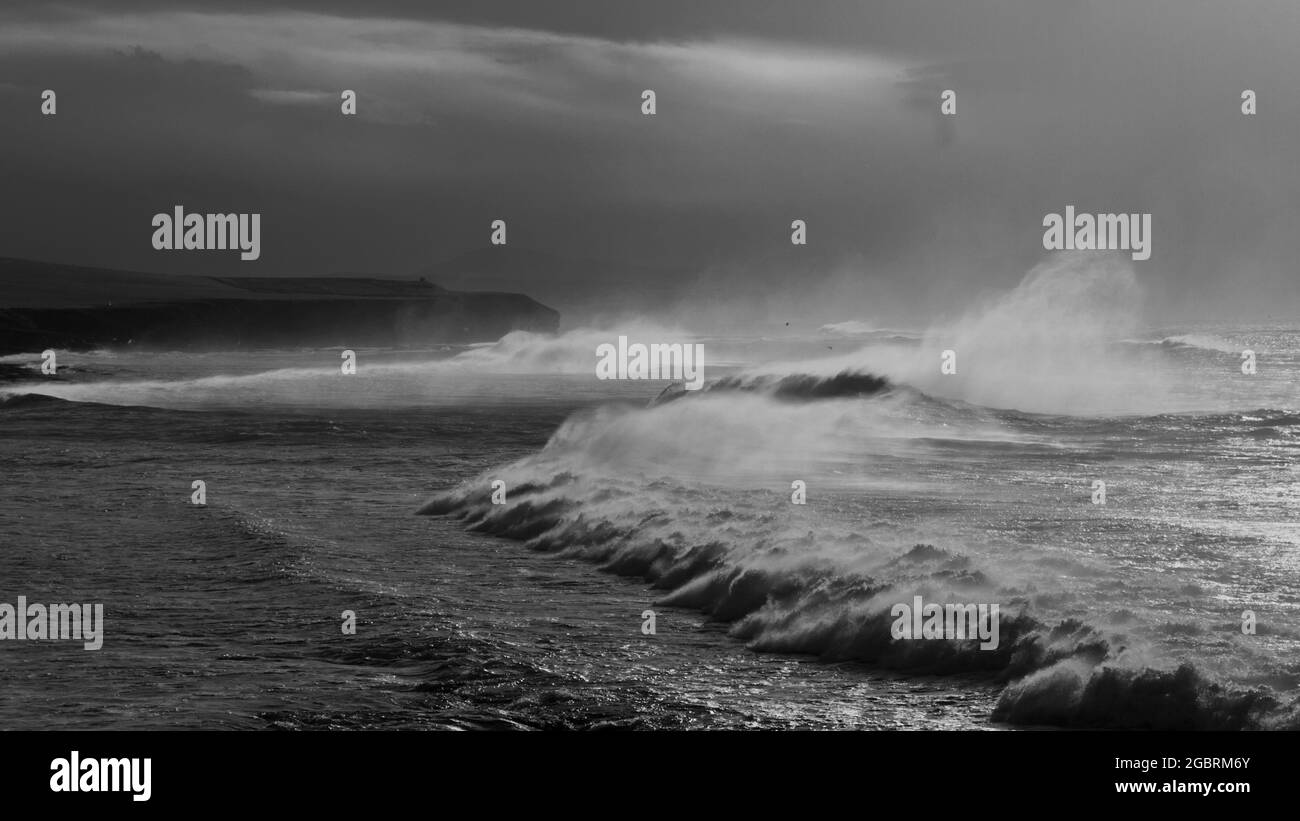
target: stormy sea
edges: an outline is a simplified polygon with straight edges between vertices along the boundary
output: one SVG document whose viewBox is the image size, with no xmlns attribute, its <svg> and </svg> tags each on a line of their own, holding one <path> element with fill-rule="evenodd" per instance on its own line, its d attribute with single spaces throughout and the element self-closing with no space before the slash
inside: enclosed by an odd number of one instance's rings
<svg viewBox="0 0 1300 821">
<path fill-rule="evenodd" d="M 123 349 L 59 353 L 57 373 L 42 375 L 40 351 L 0 358 L 1 533 L 6 545 L 0 600 L 103 602 L 105 640 L 97 653 L 70 642 L 0 642 L 0 723 L 11 729 L 699 728 L 1015 729 L 1045 727 L 1264 729 L 1300 727 L 1300 321 L 1152 323 L 1134 306 L 1132 273 L 1122 269 L 1075 270 L 1047 264 L 963 314 L 915 328 L 872 316 L 737 335 L 703 334 L 649 319 L 423 350 L 357 349 L 355 374 L 342 373 L 338 349 L 182 352 Z M 619 335 L 646 342 L 687 339 L 704 350 L 704 387 L 688 391 L 668 380 L 596 379 L 594 350 Z M 979 639 L 896 640 L 892 608 L 920 596 L 927 602 L 998 603 L 998 646 L 981 648 Z"/>
</svg>

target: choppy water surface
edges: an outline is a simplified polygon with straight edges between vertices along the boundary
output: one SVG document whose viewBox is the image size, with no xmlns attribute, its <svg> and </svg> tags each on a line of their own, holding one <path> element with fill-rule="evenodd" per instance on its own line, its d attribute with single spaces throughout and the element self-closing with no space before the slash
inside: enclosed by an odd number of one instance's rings
<svg viewBox="0 0 1300 821">
<path fill-rule="evenodd" d="M 595 331 L 545 339 L 521 336 L 463 351 L 361 351 L 358 375 L 340 375 L 334 350 L 240 354 L 61 354 L 62 379 L 0 386 L 0 450 L 4 460 L 2 601 L 103 601 L 108 635 L 97 653 L 73 643 L 0 642 L 0 722 L 6 727 L 679 727 L 978 728 L 1032 726 L 1294 727 L 1300 672 L 1299 330 L 1285 325 L 1115 330 L 1007 364 L 1008 346 L 978 320 L 923 334 L 836 329 L 833 353 L 820 336 L 707 340 L 715 387 L 651 405 L 665 382 L 599 382 L 590 374 Z M 892 641 L 890 607 L 917 594 L 932 602 L 999 602 L 1002 643 L 992 652 L 963 641 Z M 956 346 L 959 374 L 939 374 L 938 351 Z M 1241 374 L 1241 349 L 1258 351 L 1258 374 Z M 190 505 L 192 480 L 207 482 L 207 507 Z M 357 635 L 340 633 L 342 611 L 357 612 Z M 808 504 L 791 505 L 792 481 L 806 482 Z M 494 479 L 507 483 L 506 504 L 489 501 Z M 656 634 L 641 633 L 644 610 L 656 611 Z M 1257 614 L 1256 634 L 1242 634 L 1243 610 Z M 1106 505 L 1092 504 L 1096 481 L 1106 482 Z"/>
</svg>

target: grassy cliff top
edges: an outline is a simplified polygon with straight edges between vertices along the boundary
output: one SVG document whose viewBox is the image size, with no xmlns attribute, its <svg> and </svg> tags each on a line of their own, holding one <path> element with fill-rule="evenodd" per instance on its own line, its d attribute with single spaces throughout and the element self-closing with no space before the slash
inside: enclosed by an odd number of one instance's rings
<svg viewBox="0 0 1300 821">
<path fill-rule="evenodd" d="M 364 277 L 217 277 L 153 274 L 6 258 L 0 258 L 0 308 L 83 308 L 117 304 L 223 299 L 264 300 L 287 299 L 374 298 L 378 299 L 430 297 L 447 292 L 438 286 L 421 280 L 394 280 Z"/>
</svg>

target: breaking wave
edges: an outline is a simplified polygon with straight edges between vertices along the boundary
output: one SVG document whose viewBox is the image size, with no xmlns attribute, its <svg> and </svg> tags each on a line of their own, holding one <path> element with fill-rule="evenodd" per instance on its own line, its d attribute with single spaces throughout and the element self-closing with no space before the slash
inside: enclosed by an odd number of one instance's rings
<svg viewBox="0 0 1300 821">
<path fill-rule="evenodd" d="M 1241 351 L 1241 347 L 1219 337 L 1207 334 L 1186 334 L 1166 337 L 1159 340 L 1158 344 L 1168 347 L 1180 348 L 1191 348 L 1220 353 L 1236 354 Z"/>
<path fill-rule="evenodd" d="M 682 414 L 694 417 L 808 412 L 814 406 L 788 403 L 771 396 L 725 395 L 638 410 L 602 410 L 568 420 L 542 452 L 434 497 L 418 512 L 458 517 L 473 531 L 518 540 L 528 548 L 583 559 L 611 573 L 642 578 L 661 592 L 657 604 L 698 610 L 729 626 L 730 634 L 756 651 L 807 654 L 826 661 L 849 660 L 913 674 L 983 674 L 1005 683 L 993 719 L 1023 725 L 1189 729 L 1239 729 L 1294 725 L 1295 710 L 1264 689 L 1220 685 L 1188 663 L 1158 663 L 1156 649 L 1116 613 L 1093 620 L 1049 616 L 1051 596 L 1026 576 L 1025 567 L 1048 577 L 1095 572 L 1084 563 L 1033 554 L 1014 558 L 929 544 L 900 545 L 891 535 L 897 523 L 870 514 L 864 520 L 807 514 L 762 477 L 764 468 L 812 452 L 806 439 L 784 449 L 767 440 L 762 458 L 751 428 L 726 433 L 721 426 L 674 442 L 668 432 L 692 429 Z M 940 605 L 978 602 L 1001 603 L 998 647 L 983 651 L 976 640 L 896 641 L 891 637 L 892 606 L 916 596 Z M 490 480 L 504 477 L 509 491 L 505 504 L 492 504 Z M 894 399 L 820 401 L 821 406 L 869 405 Z M 871 450 L 855 447 L 858 459 Z"/>
<path fill-rule="evenodd" d="M 473 531 L 523 541 L 528 548 L 586 560 L 606 571 L 644 579 L 660 592 L 659 604 L 702 611 L 754 650 L 852 661 L 909 673 L 992 677 L 1003 685 L 993 719 L 1020 725 L 1188 729 L 1300 727 L 1298 706 L 1262 683 L 1276 670 L 1233 676 L 1232 666 L 1250 654 L 1230 624 L 1173 623 L 1162 602 L 1188 595 L 1172 575 L 1127 567 L 1085 549 L 1090 530 L 1078 529 L 1074 543 L 1050 544 L 1056 521 L 1025 492 L 1043 493 L 1044 477 L 1060 485 L 1059 467 L 1098 454 L 1097 436 L 1126 437 L 1147 430 L 1173 437 L 1218 421 L 1176 418 L 1163 380 L 1146 354 L 1115 345 L 1136 327 L 1137 287 L 1130 268 L 1110 257 L 1083 264 L 1073 257 L 1053 259 L 1028 274 L 1018 289 L 926 334 L 918 346 L 877 345 L 815 361 L 775 363 L 714 379 L 699 391 L 669 390 L 645 407 L 605 406 L 578 412 L 564 422 L 540 452 L 437 495 L 419 513 L 458 517 Z M 934 604 L 999 603 L 999 645 L 982 650 L 977 639 L 894 641 L 892 607 L 917 597 Z M 957 351 L 957 374 L 941 373 L 939 352 Z M 493 505 L 491 482 L 506 481 L 506 501 Z M 1214 642 L 1213 656 L 1185 642 Z M 1215 417 L 1237 427 L 1246 419 Z"/>
</svg>

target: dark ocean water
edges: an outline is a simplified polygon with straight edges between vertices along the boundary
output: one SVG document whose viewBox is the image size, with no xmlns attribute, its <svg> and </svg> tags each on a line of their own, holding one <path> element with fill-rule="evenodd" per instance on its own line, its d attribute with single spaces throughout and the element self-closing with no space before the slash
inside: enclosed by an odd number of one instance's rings
<svg viewBox="0 0 1300 821">
<path fill-rule="evenodd" d="M 943 681 L 899 680 L 748 651 L 697 613 L 668 609 L 658 616 L 655 636 L 641 635 L 641 614 L 656 597 L 646 586 L 463 530 L 458 524 L 413 514 L 432 493 L 538 449 L 577 406 L 558 401 L 383 412 L 340 408 L 329 413 L 165 410 L 36 399 L 9 403 L 2 413 L 6 497 L 0 521 L 6 544 L 3 600 L 104 602 L 107 636 L 102 651 L 86 652 L 76 643 L 5 642 L 0 648 L 7 684 L 0 698 L 0 720 L 6 728 L 527 727 L 679 727 L 901 725 L 965 726 L 990 709 L 992 688 L 961 689 Z M 207 482 L 207 506 L 190 505 L 192 477 Z M 341 634 L 342 611 L 358 613 L 357 635 Z"/>
<path fill-rule="evenodd" d="M 1300 332 L 1290 327 L 1164 329 L 1113 343 L 1094 358 L 1126 371 L 1066 372 L 1072 395 L 1032 362 L 958 383 L 909 364 L 930 342 L 859 330 L 827 352 L 824 339 L 705 339 L 717 376 L 733 375 L 731 386 L 648 407 L 665 382 L 598 382 L 591 377 L 592 333 L 517 338 L 460 352 L 361 352 L 356 376 L 340 375 L 335 350 L 246 354 L 61 354 L 61 378 L 0 387 L 2 601 L 103 602 L 107 637 L 97 652 L 73 642 L 0 641 L 0 726 L 7 728 L 217 728 L 656 727 L 977 728 L 1041 726 L 1293 727 L 1300 686 L 1300 501 L 1296 462 L 1300 449 Z M 889 607 L 916 594 L 937 601 L 1001 603 L 1001 646 L 991 653 L 962 641 L 891 641 Z M 848 369 L 889 376 L 880 392 L 832 377 Z M 1240 374 L 1238 348 L 1266 350 L 1258 375 Z M 791 481 L 807 482 L 808 504 L 791 505 Z M 964 371 L 979 370 L 979 348 L 966 340 Z M 206 481 L 207 506 L 190 504 L 193 480 Z M 797 387 L 775 392 L 772 375 L 800 375 Z M 490 504 L 491 481 L 506 482 L 506 504 Z M 341 633 L 343 610 L 357 613 L 356 635 Z M 1243 610 L 1258 614 L 1255 635 L 1241 632 Z M 1107 482 L 1107 504 L 1091 503 L 1096 479 Z M 656 633 L 641 632 L 644 610 L 656 611 Z"/>
</svg>

